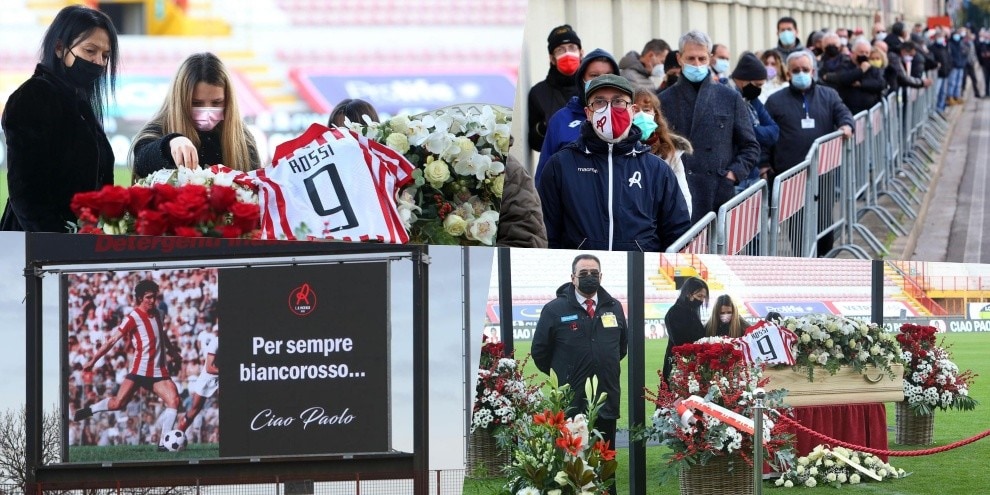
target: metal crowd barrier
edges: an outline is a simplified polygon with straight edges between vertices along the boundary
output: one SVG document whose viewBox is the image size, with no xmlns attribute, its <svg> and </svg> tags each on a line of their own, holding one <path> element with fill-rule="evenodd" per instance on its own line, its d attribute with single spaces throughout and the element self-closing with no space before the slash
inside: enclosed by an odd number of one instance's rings
<svg viewBox="0 0 990 495">
<path fill-rule="evenodd" d="M 805 222 L 806 234 L 810 241 L 805 251 L 820 256 L 831 256 L 842 251 L 848 251 L 858 258 L 869 259 L 869 255 L 853 243 L 847 227 L 849 220 L 848 197 L 853 194 L 848 185 L 852 182 L 841 178 L 856 174 L 844 170 L 848 168 L 846 140 L 841 131 L 836 131 L 817 138 L 809 152 L 812 175 L 818 178 L 810 183 L 813 201 L 817 204 L 809 212 L 817 212 L 813 222 Z M 831 239 L 831 246 L 826 253 L 818 253 L 818 242 Z"/>
<path fill-rule="evenodd" d="M 667 253 L 711 254 L 712 231 L 711 226 L 717 218 L 716 212 L 709 212 L 704 216 L 670 246 L 666 250 Z"/>
<path fill-rule="evenodd" d="M 811 160 L 806 160 L 776 176 L 773 184 L 770 204 L 769 243 L 769 256 L 788 256 L 805 257 L 811 254 L 803 249 L 807 245 L 803 228 L 805 215 L 810 209 L 811 197 L 807 193 L 810 187 L 810 175 Z"/>
<path fill-rule="evenodd" d="M 871 212 L 894 234 L 902 236 L 908 233 L 891 211 L 880 205 L 879 198 L 886 196 L 910 219 L 917 219 L 916 208 L 933 177 L 932 165 L 949 129 L 948 121 L 937 110 L 938 86 L 926 88 L 910 88 L 887 96 L 872 108 L 856 115 L 853 138 L 846 141 L 839 131 L 820 137 L 812 146 L 805 161 L 775 177 L 772 188 L 762 179 L 736 196 L 720 208 L 718 214 L 709 213 L 665 251 L 671 253 L 790 256 L 831 256 L 846 251 L 859 258 L 871 258 L 870 254 L 856 242 L 857 236 L 880 257 L 890 254 L 878 237 L 860 221 Z M 827 253 L 818 253 L 817 242 L 827 236 L 833 236 L 833 246 Z"/>
<path fill-rule="evenodd" d="M 760 179 L 745 190 L 738 194 L 720 207 L 718 213 L 716 221 L 716 249 L 715 254 L 730 255 L 766 255 L 768 242 L 768 224 L 767 181 Z"/>
</svg>

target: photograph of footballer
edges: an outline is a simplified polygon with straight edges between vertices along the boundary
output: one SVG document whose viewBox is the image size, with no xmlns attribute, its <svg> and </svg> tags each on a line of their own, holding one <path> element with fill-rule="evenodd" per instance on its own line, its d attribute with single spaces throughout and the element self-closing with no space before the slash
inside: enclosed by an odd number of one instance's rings
<svg viewBox="0 0 990 495">
<path fill-rule="evenodd" d="M 68 394 L 68 439 L 69 462 L 154 459 L 184 451 L 182 457 L 217 457 L 219 453 L 218 371 L 215 362 L 219 328 L 217 314 L 217 269 L 177 269 L 151 271 L 82 273 L 65 275 L 66 295 Z"/>
</svg>

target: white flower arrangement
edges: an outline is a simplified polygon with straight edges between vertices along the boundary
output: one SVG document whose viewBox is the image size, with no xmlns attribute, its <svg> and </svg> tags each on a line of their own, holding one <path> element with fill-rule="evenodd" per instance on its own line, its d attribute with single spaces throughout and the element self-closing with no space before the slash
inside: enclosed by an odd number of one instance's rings
<svg viewBox="0 0 990 495">
<path fill-rule="evenodd" d="M 892 365 L 903 362 L 900 347 L 894 335 L 874 323 L 867 323 L 834 315 L 818 314 L 810 314 L 805 316 L 784 318 L 780 325 L 794 331 L 798 339 L 794 353 L 797 366 L 807 367 L 809 379 L 813 379 L 815 367 L 825 368 L 830 374 L 834 374 L 843 366 L 850 366 L 857 371 L 862 371 L 869 366 L 875 367 L 894 377 Z"/>
<path fill-rule="evenodd" d="M 397 193 L 396 203 L 402 223 L 410 232 L 411 242 L 435 244 L 494 245 L 504 184 L 505 163 L 510 141 L 511 117 L 509 109 L 486 105 L 479 107 L 452 107 L 417 116 L 399 115 L 379 124 L 368 120 L 360 123 L 346 122 L 347 127 L 403 154 L 416 168 L 413 174 L 414 182 Z"/>
<path fill-rule="evenodd" d="M 828 448 L 820 444 L 806 456 L 798 458 L 797 463 L 775 481 L 775 486 L 789 488 L 797 486 L 813 487 L 822 484 L 838 488 L 841 484 L 857 484 L 868 479 L 879 481 L 902 478 L 908 475 L 903 469 L 896 468 L 872 455 L 840 447 Z"/>
<path fill-rule="evenodd" d="M 257 189 L 251 185 L 251 181 L 248 174 L 220 165 L 215 165 L 208 168 L 201 168 L 193 169 L 186 167 L 179 167 L 175 169 L 161 169 L 135 181 L 136 186 L 152 187 L 156 184 L 166 184 L 178 187 L 186 185 L 199 185 L 210 187 L 214 185 L 231 187 L 237 192 L 237 201 L 244 203 L 259 204 Z"/>
</svg>

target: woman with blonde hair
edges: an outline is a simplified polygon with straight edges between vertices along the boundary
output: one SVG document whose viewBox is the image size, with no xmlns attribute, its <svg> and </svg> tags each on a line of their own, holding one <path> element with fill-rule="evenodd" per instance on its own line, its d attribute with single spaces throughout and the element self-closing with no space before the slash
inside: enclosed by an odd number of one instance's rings
<svg viewBox="0 0 990 495">
<path fill-rule="evenodd" d="M 260 160 L 254 138 L 242 121 L 231 79 L 222 62 L 211 52 L 190 55 L 180 66 L 166 98 L 158 112 L 134 139 L 131 151 L 132 169 L 135 177 L 144 177 L 161 169 L 183 167 L 194 169 L 220 164 L 236 170 L 247 171 L 259 168 Z"/>
<path fill-rule="evenodd" d="M 749 325 L 739 314 L 737 306 L 729 295 L 723 294 L 718 297 L 713 305 L 712 314 L 706 325 L 706 336 L 720 336 L 734 338 L 742 337 Z"/>
<path fill-rule="evenodd" d="M 684 168 L 681 157 L 684 153 L 691 154 L 693 149 L 689 141 L 685 138 L 669 131 L 669 127 L 660 110 L 660 101 L 653 91 L 639 89 L 634 92 L 634 101 L 639 109 L 632 122 L 642 130 L 642 141 L 651 148 L 651 152 L 668 163 L 672 169 L 686 203 L 689 217 L 692 213 L 692 197 L 688 185 Z"/>
</svg>

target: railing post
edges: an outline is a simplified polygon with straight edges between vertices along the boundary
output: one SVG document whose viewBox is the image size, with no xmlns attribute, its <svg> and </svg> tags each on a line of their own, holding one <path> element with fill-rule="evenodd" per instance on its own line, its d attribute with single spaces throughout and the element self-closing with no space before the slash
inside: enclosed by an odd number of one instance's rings
<svg viewBox="0 0 990 495">
<path fill-rule="evenodd" d="M 762 495 L 763 479 L 763 417 L 765 409 L 764 400 L 766 395 L 765 390 L 761 388 L 754 389 L 753 397 L 754 399 L 752 408 L 753 414 L 753 422 L 754 426 L 753 435 L 754 453 L 753 451 L 754 491 L 754 495 Z"/>
</svg>

